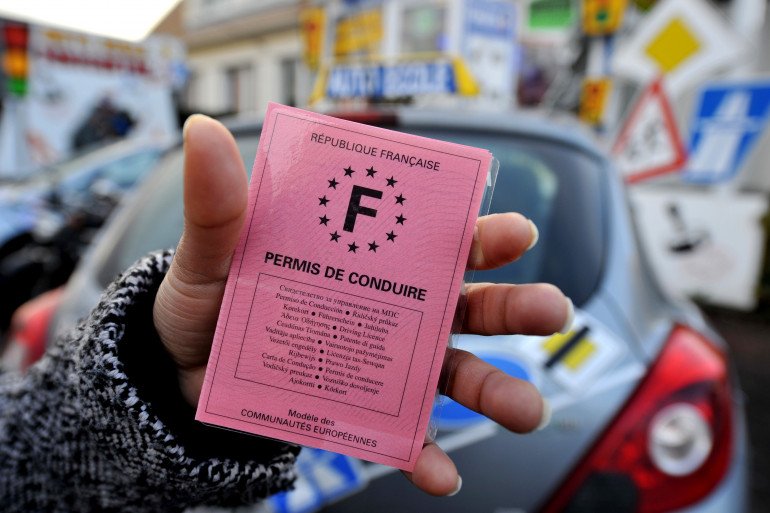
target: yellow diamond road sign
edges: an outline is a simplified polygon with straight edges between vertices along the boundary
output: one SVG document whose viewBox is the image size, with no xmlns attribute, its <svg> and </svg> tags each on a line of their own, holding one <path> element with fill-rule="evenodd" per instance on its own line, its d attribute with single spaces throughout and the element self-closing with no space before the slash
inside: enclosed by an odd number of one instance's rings
<svg viewBox="0 0 770 513">
<path fill-rule="evenodd" d="M 663 75 L 667 91 L 674 100 L 696 87 L 703 81 L 726 69 L 739 65 L 743 62 L 749 48 L 746 42 L 707 0 L 659 0 L 653 9 L 641 21 L 630 36 L 619 44 L 611 59 L 611 72 L 618 77 L 635 81 L 643 87 Z"/>
<path fill-rule="evenodd" d="M 692 32 L 681 18 L 677 17 L 671 20 L 665 27 L 649 44 L 646 48 L 646 54 L 657 63 L 662 72 L 669 73 L 699 52 L 702 46 L 697 36 Z"/>
</svg>

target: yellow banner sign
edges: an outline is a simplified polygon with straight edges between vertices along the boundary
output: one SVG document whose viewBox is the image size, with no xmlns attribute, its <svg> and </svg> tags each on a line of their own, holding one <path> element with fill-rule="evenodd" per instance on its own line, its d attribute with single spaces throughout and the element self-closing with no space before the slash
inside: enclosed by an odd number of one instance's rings
<svg viewBox="0 0 770 513">
<path fill-rule="evenodd" d="M 376 9 L 359 12 L 338 21 L 336 27 L 334 47 L 334 54 L 338 57 L 343 57 L 358 53 L 368 55 L 375 55 L 379 53 L 381 42 L 383 38 L 383 24 L 381 11 Z"/>
<path fill-rule="evenodd" d="M 312 69 L 317 69 L 320 64 L 323 49 L 325 22 L 326 24 L 325 12 L 323 8 L 316 7 L 302 9 L 300 16 L 300 21 L 302 29 L 304 48 L 304 60 L 308 67 Z"/>
</svg>

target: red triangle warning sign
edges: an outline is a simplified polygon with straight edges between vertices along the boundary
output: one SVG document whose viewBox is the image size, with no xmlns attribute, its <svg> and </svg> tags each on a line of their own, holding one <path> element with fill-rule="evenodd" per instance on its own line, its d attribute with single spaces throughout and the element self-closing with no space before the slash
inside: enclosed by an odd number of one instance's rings
<svg viewBox="0 0 770 513">
<path fill-rule="evenodd" d="M 632 183 L 680 170 L 685 163 L 687 156 L 666 95 L 660 78 L 651 83 L 638 100 L 617 138 L 612 150 L 617 167 L 628 182 Z"/>
</svg>

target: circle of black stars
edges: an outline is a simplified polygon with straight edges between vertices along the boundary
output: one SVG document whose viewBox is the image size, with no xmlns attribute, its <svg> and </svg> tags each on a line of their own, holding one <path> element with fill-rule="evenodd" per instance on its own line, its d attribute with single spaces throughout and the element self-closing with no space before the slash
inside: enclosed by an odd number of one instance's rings
<svg viewBox="0 0 770 513">
<path fill-rule="evenodd" d="M 405 226 L 407 218 L 401 213 L 395 217 L 395 223 L 394 228 L 384 234 L 385 238 L 384 242 L 388 242 L 395 243 L 398 235 L 395 231 L 398 225 Z M 334 231 L 329 232 L 330 242 L 339 244 L 344 234 L 335 229 Z M 381 246 L 376 239 L 370 242 L 366 242 L 367 250 L 369 252 L 377 253 Z M 393 188 L 395 193 L 396 184 L 399 182 L 392 174 L 390 177 L 384 178 L 385 182 L 385 187 Z M 353 241 L 349 243 L 345 242 L 348 248 L 348 252 L 357 253 L 359 250 L 364 251 L 363 247 Z M 383 180 L 374 176 L 379 172 L 372 166 L 371 166 L 365 170 L 366 173 L 365 178 L 371 178 L 377 181 Z M 346 178 L 352 178 L 356 171 L 350 165 L 343 169 L 343 174 L 342 179 Z M 342 183 L 334 177 L 327 180 L 328 184 L 327 188 L 337 191 L 337 186 Z M 318 198 L 320 207 L 326 207 L 332 200 L 325 194 Z M 407 199 L 400 193 L 393 197 L 396 205 L 404 205 Z M 323 215 L 318 217 L 320 225 L 329 226 L 330 219 L 324 212 Z"/>
</svg>

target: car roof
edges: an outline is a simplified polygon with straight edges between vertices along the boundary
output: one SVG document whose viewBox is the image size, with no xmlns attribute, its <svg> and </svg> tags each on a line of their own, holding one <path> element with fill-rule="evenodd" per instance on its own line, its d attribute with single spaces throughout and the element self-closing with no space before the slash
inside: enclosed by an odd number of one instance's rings
<svg viewBox="0 0 770 513">
<path fill-rule="evenodd" d="M 487 112 L 476 110 L 452 110 L 403 107 L 395 109 L 368 111 L 334 111 L 325 113 L 333 116 L 386 127 L 393 126 L 457 129 L 485 132 L 493 131 L 549 141 L 573 147 L 599 160 L 607 160 L 594 134 L 574 118 L 563 114 L 559 115 L 542 109 L 530 110 L 514 110 L 502 112 Z M 256 132 L 261 128 L 262 118 L 241 116 L 221 120 L 237 136 Z"/>
<path fill-rule="evenodd" d="M 502 113 L 477 111 L 431 111 L 420 109 L 412 109 L 401 112 L 399 117 L 400 121 L 411 126 L 459 128 L 477 131 L 501 131 L 534 138 L 551 140 L 575 147 L 596 157 L 602 158 L 597 144 L 585 127 L 569 117 L 552 115 L 545 111 L 510 111 Z"/>
</svg>

